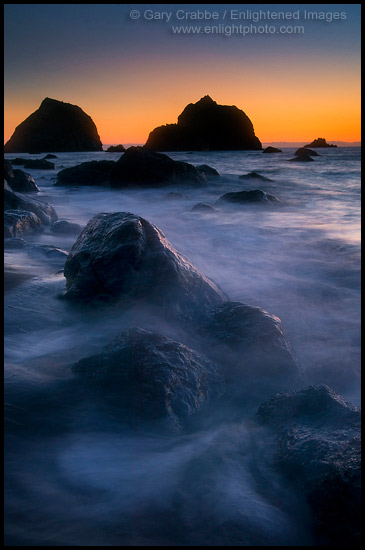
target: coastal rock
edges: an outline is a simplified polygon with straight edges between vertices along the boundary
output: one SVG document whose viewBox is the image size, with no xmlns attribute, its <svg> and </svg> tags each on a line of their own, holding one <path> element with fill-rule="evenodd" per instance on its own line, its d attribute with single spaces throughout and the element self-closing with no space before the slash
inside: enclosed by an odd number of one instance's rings
<svg viewBox="0 0 365 550">
<path fill-rule="evenodd" d="M 289 159 L 289 161 L 294 162 L 313 162 L 313 158 L 311 158 L 311 156 L 305 152 L 301 152 L 303 153 L 296 155 L 293 159 Z"/>
<path fill-rule="evenodd" d="M 22 238 L 5 238 L 4 241 L 4 249 L 22 249 L 26 247 L 27 245 L 26 241 Z"/>
<path fill-rule="evenodd" d="M 196 103 L 187 105 L 184 110 L 179 116 L 177 124 L 169 124 L 155 128 L 150 134 L 145 145 L 148 149 L 156 151 L 205 151 L 228 150 L 261 150 L 262 146 L 259 140 L 255 135 L 252 123 L 245 113 L 235 106 L 227 106 L 219 105 L 208 96 L 205 96 Z"/>
<path fill-rule="evenodd" d="M 18 169 L 14 169 L 14 179 L 9 182 L 12 190 L 16 192 L 29 193 L 36 193 L 40 191 L 33 178 L 30 174 Z"/>
<path fill-rule="evenodd" d="M 70 168 L 66 168 L 58 172 L 56 185 L 108 185 L 110 180 L 110 173 L 115 165 L 114 161 L 101 160 L 103 161 L 95 161 L 85 162 Z"/>
<path fill-rule="evenodd" d="M 13 210 L 9 209 L 4 211 L 4 238 L 15 238 L 20 237 L 24 234 L 40 231 L 42 229 L 42 225 L 41 221 L 33 212 L 27 211 L 17 210 Z"/>
<path fill-rule="evenodd" d="M 82 228 L 79 224 L 70 222 L 65 220 L 58 220 L 51 225 L 51 231 L 58 234 L 78 234 L 80 233 Z"/>
<path fill-rule="evenodd" d="M 167 418 L 174 428 L 178 428 L 185 419 L 198 411 L 207 404 L 219 398 L 224 392 L 224 381 L 216 368 L 207 358 L 184 345 L 162 335 L 137 328 L 133 328 L 124 332 L 103 349 L 101 353 L 81 360 L 72 367 L 73 371 L 79 375 L 100 392 L 104 399 L 133 414 L 134 418 L 148 421 Z"/>
<path fill-rule="evenodd" d="M 4 210 L 13 210 L 17 209 L 34 213 L 44 225 L 50 225 L 58 219 L 56 211 L 48 204 L 43 202 L 38 199 L 27 197 L 26 198 L 15 192 L 4 190 Z"/>
<path fill-rule="evenodd" d="M 316 138 L 313 142 L 309 144 L 304 146 L 306 148 L 311 148 L 309 147 L 318 148 L 326 148 L 330 147 L 335 148 L 338 146 L 336 145 L 328 144 L 325 138 Z"/>
<path fill-rule="evenodd" d="M 93 151 L 102 151 L 102 145 L 93 120 L 78 106 L 48 98 L 42 101 L 39 108 L 20 124 L 15 130 L 11 138 L 4 146 L 4 153 L 39 152 L 70 152 Z"/>
<path fill-rule="evenodd" d="M 44 156 L 43 159 L 44 160 L 54 159 L 59 158 L 56 155 L 52 154 L 48 154 Z"/>
<path fill-rule="evenodd" d="M 346 401 L 327 386 L 322 385 L 309 387 L 297 392 L 277 395 L 261 405 L 256 416 L 265 425 L 272 429 L 277 436 L 276 464 L 300 491 L 305 494 L 314 514 L 317 534 L 321 545 L 338 545 L 359 544 L 361 528 L 360 499 L 361 459 L 360 436 L 360 411 Z"/>
<path fill-rule="evenodd" d="M 202 165 L 200 165 L 196 166 L 197 170 L 206 176 L 207 178 L 212 177 L 219 177 L 220 175 L 217 170 L 216 170 L 208 165 L 204 164 Z"/>
<path fill-rule="evenodd" d="M 218 199 L 217 203 L 221 202 L 242 203 L 261 203 L 276 204 L 280 202 L 275 196 L 268 194 L 263 191 L 259 189 L 253 190 L 227 193 Z"/>
<path fill-rule="evenodd" d="M 273 180 L 254 171 L 247 174 L 242 174 L 244 175 L 239 176 L 239 179 L 248 179 L 252 178 L 253 179 L 257 179 L 263 181 L 267 181 L 272 182 Z"/>
<path fill-rule="evenodd" d="M 187 259 L 177 252 L 167 240 L 162 232 L 143 218 L 127 212 L 99 214 L 90 220 L 73 246 L 66 262 L 64 271 L 67 291 L 65 297 L 73 302 L 114 301 L 129 303 L 139 301 L 146 301 L 163 310 L 166 315 L 188 320 L 199 313 L 222 303 L 226 298 L 223 292 L 211 281 L 202 275 Z"/>
<path fill-rule="evenodd" d="M 59 262 L 61 260 L 62 266 L 65 261 L 68 255 L 68 253 L 64 250 L 59 248 L 52 245 L 34 245 L 28 252 L 28 256 L 37 256 L 39 255 L 44 256 L 47 258 Z"/>
<path fill-rule="evenodd" d="M 245 385 L 254 384 L 262 385 L 264 381 L 268 381 L 271 385 L 278 387 L 288 387 L 300 380 L 300 371 L 292 352 L 279 318 L 258 307 L 254 307 L 238 302 L 227 301 L 209 312 L 200 318 L 196 331 L 208 341 L 207 346 L 215 356 L 222 358 L 224 364 L 230 363 L 234 365 L 234 377 L 244 378 Z"/>
<path fill-rule="evenodd" d="M 145 187 L 154 186 L 166 186 L 172 184 L 203 185 L 206 183 L 205 177 L 192 165 L 185 162 L 175 161 L 166 155 L 149 151 L 141 147 L 130 147 L 115 164 L 111 172 L 111 185 L 114 187 L 123 187 L 136 185 Z"/>
<path fill-rule="evenodd" d="M 51 162 L 47 160 L 41 159 L 28 159 L 23 163 L 24 168 L 32 169 L 49 170 L 53 170 L 56 168 L 54 163 Z"/>
<path fill-rule="evenodd" d="M 12 164 L 10 160 L 4 159 L 4 179 L 8 182 L 12 179 L 14 178 L 14 174 Z"/>
<path fill-rule="evenodd" d="M 200 212 L 204 213 L 215 212 L 217 211 L 214 207 L 207 203 L 198 203 L 192 207 L 191 211 L 194 212 Z"/>
<path fill-rule="evenodd" d="M 125 147 L 121 144 L 114 146 L 110 146 L 107 150 L 106 148 L 106 152 L 121 153 L 122 153 L 126 151 Z"/>
<path fill-rule="evenodd" d="M 267 146 L 263 151 L 263 153 L 269 153 L 267 154 L 274 153 L 282 153 L 282 150 L 278 148 L 270 146 Z"/>
<path fill-rule="evenodd" d="M 307 155 L 312 156 L 319 156 L 319 154 L 317 152 L 312 150 L 305 147 L 302 147 L 296 150 L 295 154 L 297 156 Z"/>
</svg>

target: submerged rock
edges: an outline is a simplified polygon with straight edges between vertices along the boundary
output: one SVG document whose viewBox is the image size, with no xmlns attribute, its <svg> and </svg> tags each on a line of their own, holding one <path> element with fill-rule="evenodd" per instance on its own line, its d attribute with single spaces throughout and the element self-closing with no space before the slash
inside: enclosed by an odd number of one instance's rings
<svg viewBox="0 0 365 550">
<path fill-rule="evenodd" d="M 244 174 L 240 176 L 239 175 L 239 179 L 245 179 L 249 178 L 256 179 L 263 181 L 269 181 L 269 182 L 273 181 L 273 180 L 254 171 L 247 174 Z"/>
<path fill-rule="evenodd" d="M 211 281 L 205 277 L 184 257 L 173 248 L 159 229 L 140 217 L 127 212 L 99 214 L 89 221 L 72 248 L 65 265 L 66 291 L 65 298 L 75 302 L 83 302 L 119 300 L 132 301 L 146 301 L 163 309 L 166 315 L 187 319 L 223 302 L 226 298 L 223 292 Z"/>
<path fill-rule="evenodd" d="M 52 245 L 34 245 L 28 252 L 29 256 L 34 256 L 41 255 L 53 260 L 64 262 L 68 255 L 67 251 L 59 248 Z"/>
<path fill-rule="evenodd" d="M 38 110 L 33 113 L 17 127 L 9 141 L 5 145 L 3 150 L 7 153 L 36 152 L 67 152 L 102 151 L 102 145 L 93 120 L 78 106 L 48 98 L 44 98 Z"/>
<path fill-rule="evenodd" d="M 279 318 L 258 307 L 254 307 L 238 302 L 228 301 L 215 308 L 200 318 L 196 331 L 208 341 L 208 347 L 215 354 L 234 365 L 233 378 L 243 380 L 243 386 L 254 385 L 262 385 L 263 381 L 269 381 L 271 385 L 278 387 L 288 387 L 299 381 L 300 373 L 298 365 L 292 354 L 290 347 Z"/>
<path fill-rule="evenodd" d="M 4 210 L 11 210 L 17 209 L 32 212 L 37 216 L 44 225 L 50 225 L 58 219 L 57 213 L 52 206 L 37 199 L 28 197 L 24 197 L 21 195 L 12 191 L 4 190 Z"/>
<path fill-rule="evenodd" d="M 4 249 L 24 249 L 27 245 L 26 241 L 22 238 L 5 238 L 4 241 Z"/>
<path fill-rule="evenodd" d="M 13 238 L 20 237 L 24 234 L 40 231 L 42 229 L 42 225 L 41 221 L 33 212 L 20 210 L 13 210 L 9 209 L 4 211 L 4 237 L 7 238 L 11 237 Z"/>
<path fill-rule="evenodd" d="M 220 176 L 219 172 L 215 169 L 207 165 L 203 164 L 204 165 L 200 165 L 196 166 L 197 170 L 203 174 L 208 178 L 209 177 L 218 177 Z"/>
<path fill-rule="evenodd" d="M 242 203 L 263 203 L 276 204 L 280 202 L 277 198 L 272 195 L 268 194 L 263 191 L 259 189 L 253 190 L 227 193 L 219 198 L 217 202 L 221 202 Z"/>
<path fill-rule="evenodd" d="M 222 396 L 224 392 L 224 382 L 216 367 L 205 357 L 184 345 L 162 335 L 137 328 L 133 328 L 124 332 L 103 349 L 101 353 L 81 360 L 72 367 L 73 371 L 81 376 L 100 392 L 104 399 L 131 413 L 137 418 L 148 421 L 167 417 L 175 427 L 179 427 L 184 420 L 198 411 L 207 404 Z"/>
<path fill-rule="evenodd" d="M 260 406 L 257 413 L 258 419 L 273 430 L 277 435 L 276 464 L 300 491 L 304 493 L 313 511 L 316 523 L 316 531 L 321 545 L 339 545 L 358 544 L 360 540 L 361 525 L 360 504 L 360 467 L 361 463 L 360 436 L 360 410 L 344 401 L 342 397 L 325 385 L 309 387 L 297 392 L 280 394 L 272 398 Z"/>
<path fill-rule="evenodd" d="M 54 163 L 51 162 L 47 160 L 41 159 L 30 159 L 25 161 L 23 165 L 25 168 L 32 169 L 50 170 L 54 170 L 56 168 Z"/>
<path fill-rule="evenodd" d="M 43 158 L 43 160 L 55 159 L 58 158 L 56 155 L 50 153 L 46 155 Z"/>
<path fill-rule="evenodd" d="M 316 138 L 314 141 L 309 144 L 304 146 L 305 148 L 309 148 L 311 147 L 316 148 L 320 148 L 337 147 L 337 145 L 328 144 L 325 138 Z"/>
<path fill-rule="evenodd" d="M 136 185 L 145 187 L 156 186 L 166 186 L 172 184 L 202 185 L 206 183 L 205 176 L 200 173 L 193 165 L 185 162 L 175 161 L 166 155 L 149 151 L 141 147 L 130 147 L 115 164 L 111 172 L 111 185 L 114 187 L 126 187 L 130 185 Z"/>
<path fill-rule="evenodd" d="M 251 121 L 246 114 L 235 106 L 227 106 L 219 105 L 208 96 L 205 96 L 196 103 L 187 105 L 184 110 L 179 116 L 177 124 L 169 124 L 155 128 L 150 134 L 146 143 L 145 147 L 151 150 L 158 151 L 205 151 L 228 150 L 261 150 L 262 146 L 259 140 L 255 135 L 254 129 Z"/>
<path fill-rule="evenodd" d="M 307 155 L 312 156 L 319 156 L 319 154 L 315 151 L 312 150 L 305 147 L 302 147 L 296 150 L 295 154 L 297 156 Z"/>
<path fill-rule="evenodd" d="M 313 158 L 307 153 L 306 152 L 302 152 L 301 154 L 296 155 L 293 159 L 289 159 L 289 161 L 294 162 L 313 162 Z"/>
<path fill-rule="evenodd" d="M 78 234 L 80 233 L 82 228 L 79 224 L 70 222 L 65 220 L 58 220 L 51 225 L 51 231 L 58 234 Z"/>
<path fill-rule="evenodd" d="M 106 152 L 112 152 L 121 153 L 126 151 L 125 147 L 121 144 L 114 146 L 110 146 L 107 150 L 106 148 Z"/>
<path fill-rule="evenodd" d="M 192 207 L 191 211 L 194 212 L 201 212 L 206 213 L 211 212 L 215 212 L 218 210 L 215 208 L 207 203 L 198 203 Z"/>
<path fill-rule="evenodd" d="M 110 173 L 115 165 L 114 161 L 103 160 L 101 161 L 93 161 L 82 163 L 73 167 L 66 168 L 58 172 L 56 185 L 108 185 L 110 181 Z"/>
<path fill-rule="evenodd" d="M 271 146 L 267 146 L 263 151 L 263 153 L 269 153 L 267 154 L 274 153 L 282 153 L 282 150 L 278 148 Z"/>
</svg>

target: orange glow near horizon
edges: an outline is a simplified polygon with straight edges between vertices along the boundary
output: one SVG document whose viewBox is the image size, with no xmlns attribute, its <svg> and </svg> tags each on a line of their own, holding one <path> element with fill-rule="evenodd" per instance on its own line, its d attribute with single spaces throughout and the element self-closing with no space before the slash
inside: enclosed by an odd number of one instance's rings
<svg viewBox="0 0 365 550">
<path fill-rule="evenodd" d="M 178 116 L 186 105 L 208 94 L 219 104 L 235 105 L 246 113 L 253 123 L 257 137 L 263 142 L 298 141 L 309 142 L 322 135 L 329 141 L 360 141 L 360 87 L 358 66 L 349 64 L 339 73 L 330 62 L 326 67 L 315 63 L 315 59 L 288 60 L 283 68 L 279 61 L 253 68 L 232 60 L 220 65 L 218 79 L 213 68 L 214 59 L 205 58 L 205 65 L 197 69 L 200 61 L 181 63 L 178 71 L 166 60 L 145 61 L 143 66 L 130 67 L 126 76 L 116 74 L 106 67 L 91 89 L 88 82 L 96 75 L 86 73 L 82 81 L 73 82 L 72 74 L 61 82 L 38 82 L 37 87 L 28 91 L 26 98 L 15 90 L 9 90 L 5 96 L 5 142 L 9 139 L 17 125 L 38 108 L 45 96 L 79 105 L 94 120 L 103 144 L 130 143 L 145 143 L 150 131 L 163 124 L 176 122 Z"/>
</svg>

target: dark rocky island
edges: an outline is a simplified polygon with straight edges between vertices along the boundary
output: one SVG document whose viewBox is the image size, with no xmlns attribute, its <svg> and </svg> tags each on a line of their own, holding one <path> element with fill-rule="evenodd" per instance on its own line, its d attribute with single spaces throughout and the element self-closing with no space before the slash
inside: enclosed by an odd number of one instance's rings
<svg viewBox="0 0 365 550">
<path fill-rule="evenodd" d="M 169 124 L 155 128 L 150 134 L 145 145 L 147 149 L 158 151 L 208 151 L 231 150 L 261 150 L 263 145 L 255 135 L 254 129 L 251 121 L 243 111 L 234 106 L 219 105 L 207 95 L 196 103 L 187 105 L 184 110 L 179 116 L 177 124 Z"/>
<path fill-rule="evenodd" d="M 329 144 L 327 143 L 325 138 L 316 138 L 313 142 L 309 144 L 304 146 L 306 148 L 311 148 L 309 147 L 316 148 L 330 148 L 328 147 L 336 148 L 337 146 L 338 145 Z"/>
<path fill-rule="evenodd" d="M 52 99 L 46 98 L 42 102 L 39 108 L 20 124 L 15 130 L 11 138 L 4 146 L 4 153 L 66 152 L 102 151 L 102 144 L 93 120 L 78 106 Z"/>
<path fill-rule="evenodd" d="M 269 146 L 263 150 L 263 153 L 271 154 L 274 153 L 280 153 L 283 151 L 280 149 L 275 147 Z"/>
</svg>

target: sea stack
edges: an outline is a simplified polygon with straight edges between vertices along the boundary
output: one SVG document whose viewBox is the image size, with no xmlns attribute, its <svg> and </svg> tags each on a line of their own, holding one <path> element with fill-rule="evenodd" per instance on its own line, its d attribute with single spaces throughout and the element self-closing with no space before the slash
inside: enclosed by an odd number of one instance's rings
<svg viewBox="0 0 365 550">
<path fill-rule="evenodd" d="M 11 138 L 4 146 L 4 153 L 71 152 L 102 151 L 102 144 L 95 125 L 91 117 L 78 106 L 45 97 L 38 109 L 22 122 L 15 130 Z"/>
<path fill-rule="evenodd" d="M 155 128 L 150 134 L 144 148 L 156 151 L 203 151 L 236 150 L 261 150 L 262 146 L 260 141 L 255 135 L 253 124 L 247 115 L 235 106 L 219 105 L 207 95 L 194 104 L 188 104 L 178 118 L 177 124 L 169 124 Z"/>
<path fill-rule="evenodd" d="M 322 148 L 337 147 L 337 145 L 327 143 L 325 138 L 316 138 L 313 142 L 309 144 L 304 146 L 306 148 L 311 148 L 309 147 L 316 148 Z"/>
</svg>

